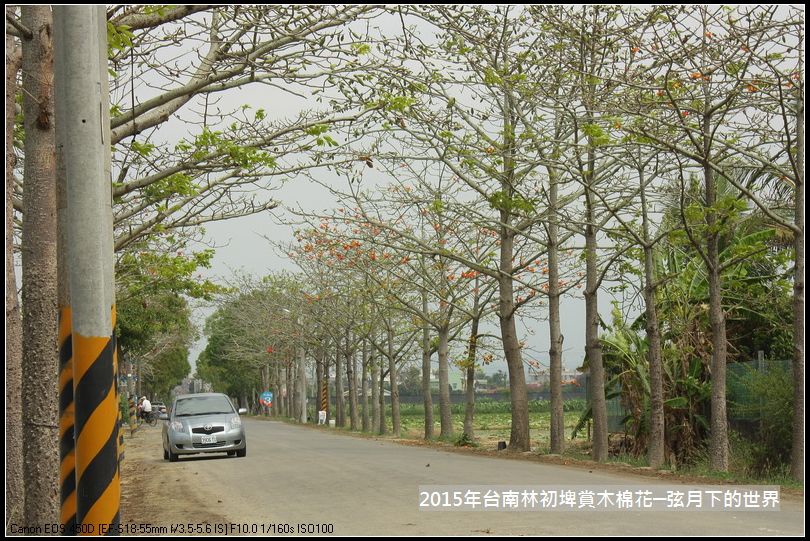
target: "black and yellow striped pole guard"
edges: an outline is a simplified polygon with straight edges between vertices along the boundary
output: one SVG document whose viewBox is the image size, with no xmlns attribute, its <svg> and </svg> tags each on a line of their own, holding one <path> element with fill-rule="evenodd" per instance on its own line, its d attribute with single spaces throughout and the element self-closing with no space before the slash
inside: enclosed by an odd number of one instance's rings
<svg viewBox="0 0 810 541">
<path fill-rule="evenodd" d="M 73 372 L 72 359 L 71 308 L 64 306 L 59 311 L 58 347 L 60 368 L 59 377 L 59 437 L 60 465 L 60 522 L 64 527 L 65 532 L 75 532 L 76 516 L 76 488 L 75 465 L 74 432 Z"/>
<path fill-rule="evenodd" d="M 120 482 L 118 469 L 117 410 L 113 364 L 113 345 L 110 337 L 86 337 L 74 332 L 74 391 L 75 407 L 77 502 L 77 520 L 80 525 L 95 526 L 96 531 L 102 525 L 117 524 L 119 520 Z"/>
<path fill-rule="evenodd" d="M 130 436 L 132 436 L 137 428 L 136 407 L 136 403 L 134 395 L 130 395 L 128 403 L 129 407 L 129 420 Z"/>
<path fill-rule="evenodd" d="M 321 397 L 320 411 L 328 411 L 328 380 L 325 379 L 322 383 L 321 388 Z"/>
<path fill-rule="evenodd" d="M 115 397 L 117 416 L 115 429 L 118 435 L 118 465 L 120 471 L 120 464 L 124 457 L 124 435 L 121 429 L 122 419 L 120 396 L 120 367 L 118 354 L 117 339 L 115 332 L 116 318 L 117 316 L 115 304 L 111 309 L 111 313 L 112 329 L 111 338 L 113 353 L 115 384 Z"/>
</svg>

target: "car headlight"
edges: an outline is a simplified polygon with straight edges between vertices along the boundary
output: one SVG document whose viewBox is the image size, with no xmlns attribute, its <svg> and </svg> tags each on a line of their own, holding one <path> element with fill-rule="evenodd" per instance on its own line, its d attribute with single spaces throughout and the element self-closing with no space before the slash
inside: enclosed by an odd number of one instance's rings
<svg viewBox="0 0 810 541">
<path fill-rule="evenodd" d="M 230 423 L 232 429 L 237 429 L 241 428 L 242 424 L 241 419 L 238 415 L 231 418 Z"/>
<path fill-rule="evenodd" d="M 170 425 L 171 429 L 177 432 L 182 432 L 183 430 L 183 426 L 182 422 L 178 421 L 174 421 L 170 423 Z"/>
</svg>

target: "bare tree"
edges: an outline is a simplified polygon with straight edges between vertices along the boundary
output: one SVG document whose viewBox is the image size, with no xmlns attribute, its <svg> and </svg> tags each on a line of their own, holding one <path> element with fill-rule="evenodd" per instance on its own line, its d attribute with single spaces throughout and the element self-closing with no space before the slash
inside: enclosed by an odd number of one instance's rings
<svg viewBox="0 0 810 541">
<path fill-rule="evenodd" d="M 17 115 L 16 107 L 17 83 L 22 57 L 20 46 L 11 33 L 6 33 L 6 189 L 5 193 L 6 205 L 6 241 L 6 347 L 5 351 L 6 427 L 6 524 L 22 523 L 24 498 L 23 465 L 22 402 L 21 398 L 22 380 L 22 322 L 18 298 L 18 290 L 14 257 L 14 205 L 16 156 L 14 145 L 15 120 Z M 6 7 L 6 17 L 16 18 L 15 9 Z"/>
<path fill-rule="evenodd" d="M 777 178 L 789 179 L 798 190 L 796 161 L 791 157 L 797 126 L 787 101 L 781 94 L 790 79 L 796 54 L 795 44 L 784 45 L 792 23 L 778 20 L 774 7 L 740 8 L 729 13 L 719 8 L 694 7 L 690 8 L 662 8 L 666 24 L 652 25 L 638 43 L 645 46 L 647 83 L 636 87 L 645 103 L 659 105 L 630 111 L 636 118 L 626 129 L 653 146 L 673 153 L 681 166 L 682 220 L 689 240 L 706 265 L 709 287 L 709 311 L 712 336 L 711 377 L 712 381 L 711 462 L 714 469 L 728 471 L 728 448 L 725 370 L 728 356 L 723 299 L 722 272 L 737 261 L 721 262 L 719 242 L 722 232 L 730 228 L 737 213 L 725 200 L 718 199 L 718 182 L 726 182 L 755 204 L 764 215 L 799 235 L 800 227 L 780 215 L 757 192 L 762 188 L 739 182 L 733 172 L 741 167 L 768 173 Z M 701 175 L 703 195 L 698 203 L 686 196 L 686 169 Z M 758 115 L 756 97 L 764 86 L 777 89 L 770 114 Z M 699 227 L 687 217 L 685 207 L 691 204 L 700 204 L 703 224 Z M 671 35 L 681 36 L 673 42 Z"/>
<path fill-rule="evenodd" d="M 375 7 L 329 6 L 286 7 L 281 6 L 193 6 L 164 10 L 161 16 L 135 7 L 111 13 L 114 30 L 113 69 L 126 71 L 129 77 L 116 76 L 112 93 L 118 97 L 111 123 L 116 153 L 116 250 L 148 235 L 171 229 L 192 230 L 200 224 L 274 209 L 277 203 L 265 195 L 246 194 L 247 188 L 270 188 L 269 182 L 292 177 L 301 169 L 329 163 L 314 153 L 318 146 L 334 142 L 325 132 L 331 124 L 350 123 L 365 112 L 340 111 L 339 103 L 332 101 L 328 109 L 305 110 L 282 119 L 261 109 L 218 104 L 224 92 L 253 85 L 301 99 L 305 94 L 326 93 L 325 89 L 350 76 L 362 65 L 361 45 L 368 47 L 361 32 L 344 41 L 343 36 L 354 21 L 374 14 Z M 158 128 L 175 117 L 192 127 L 192 136 L 171 143 L 165 142 Z M 149 98 L 141 98 L 138 87 L 149 89 Z M 172 61 L 165 62 L 165 48 L 172 49 Z"/>
</svg>

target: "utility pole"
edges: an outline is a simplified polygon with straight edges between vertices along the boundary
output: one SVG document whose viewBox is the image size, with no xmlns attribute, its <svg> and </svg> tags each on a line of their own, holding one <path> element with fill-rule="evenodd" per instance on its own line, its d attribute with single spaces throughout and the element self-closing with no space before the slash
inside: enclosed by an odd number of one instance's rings
<svg viewBox="0 0 810 541">
<path fill-rule="evenodd" d="M 115 429 L 117 444 L 117 466 L 120 470 L 120 463 L 123 458 L 124 450 L 123 431 L 120 430 L 122 419 L 119 390 L 120 379 L 119 350 L 115 334 L 116 317 L 115 290 L 114 241 L 112 202 L 112 161 L 110 123 L 110 101 L 107 40 L 107 19 L 105 5 L 95 5 L 95 18 L 98 35 L 97 43 L 99 60 L 98 65 L 100 88 L 102 142 L 104 146 L 103 163 L 104 194 L 105 202 L 102 208 L 103 214 L 102 242 L 104 277 L 104 305 L 110 310 L 111 322 L 110 340 L 113 353 L 113 367 L 115 408 L 117 413 Z"/>
<path fill-rule="evenodd" d="M 57 197 L 57 229 L 58 235 L 57 256 L 59 327 L 58 332 L 59 374 L 59 393 L 60 501 L 60 522 L 67 532 L 76 532 L 76 495 L 74 417 L 75 419 L 73 374 L 72 318 L 69 291 L 69 273 L 67 263 L 68 235 L 67 182 L 63 155 L 65 143 L 70 137 L 63 122 L 57 122 L 55 126 L 56 145 Z M 56 91 L 55 96 L 55 114 L 57 118 L 63 118 L 66 112 L 65 98 L 64 93 Z M 55 81 L 60 81 L 66 78 L 64 63 L 54 60 Z"/>
<path fill-rule="evenodd" d="M 105 529 L 119 524 L 120 482 L 118 467 L 118 409 L 115 378 L 112 304 L 111 187 L 108 162 L 110 154 L 109 122 L 104 122 L 109 102 L 106 78 L 106 18 L 103 6 L 61 6 L 54 6 L 54 26 L 57 73 L 56 90 L 60 100 L 62 116 L 57 119 L 68 135 L 64 141 L 63 153 L 67 183 L 67 261 L 72 317 L 76 498 L 76 524 L 85 531 L 93 527 L 94 533 L 104 533 Z"/>
</svg>

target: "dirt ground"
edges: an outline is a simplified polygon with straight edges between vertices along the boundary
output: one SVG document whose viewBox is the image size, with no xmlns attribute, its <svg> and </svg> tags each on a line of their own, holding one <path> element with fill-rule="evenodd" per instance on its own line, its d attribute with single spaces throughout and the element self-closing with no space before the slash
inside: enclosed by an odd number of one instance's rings
<svg viewBox="0 0 810 541">
<path fill-rule="evenodd" d="M 187 484 L 180 480 L 198 474 L 189 470 L 191 465 L 182 462 L 170 464 L 162 459 L 161 427 L 160 423 L 155 427 L 144 425 L 131 436 L 128 428 L 124 430 L 125 440 L 125 456 L 121 466 L 121 525 L 138 524 L 160 526 L 189 523 L 200 524 L 226 522 L 224 516 L 215 512 L 216 504 L 201 496 L 200 492 L 189 490 Z"/>
</svg>

